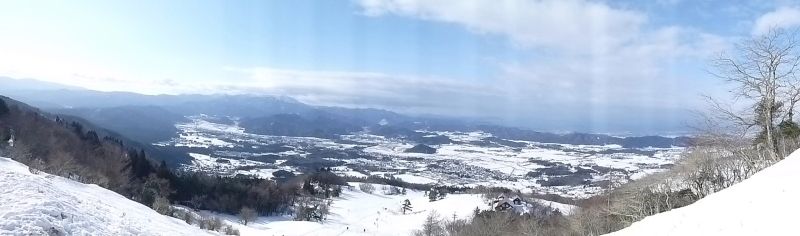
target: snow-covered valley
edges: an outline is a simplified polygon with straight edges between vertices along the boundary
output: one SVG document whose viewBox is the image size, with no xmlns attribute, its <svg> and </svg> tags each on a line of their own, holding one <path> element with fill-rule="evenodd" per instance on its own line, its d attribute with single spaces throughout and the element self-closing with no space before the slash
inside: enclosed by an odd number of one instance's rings
<svg viewBox="0 0 800 236">
<path fill-rule="evenodd" d="M 231 124 L 212 123 L 215 119 L 205 116 L 193 116 L 190 122 L 175 125 L 181 132 L 179 137 L 156 145 L 183 149 L 195 159 L 183 169 L 203 171 L 226 175 L 255 175 L 265 178 L 272 178 L 274 172 L 281 170 L 300 174 L 304 168 L 331 167 L 339 173 L 359 177 L 374 175 L 391 175 L 412 183 L 452 185 L 461 186 L 499 186 L 530 193 L 553 194 L 571 198 L 583 198 L 597 194 L 616 184 L 668 169 L 680 156 L 684 149 L 680 147 L 666 148 L 623 148 L 618 145 L 573 145 L 497 139 L 492 134 L 483 132 L 435 132 L 422 130 L 418 131 L 448 138 L 451 142 L 429 146 L 435 149 L 435 154 L 408 152 L 417 144 L 406 140 L 363 133 L 344 135 L 340 139 L 276 136 L 253 134 L 238 126 L 238 121 Z"/>
</svg>

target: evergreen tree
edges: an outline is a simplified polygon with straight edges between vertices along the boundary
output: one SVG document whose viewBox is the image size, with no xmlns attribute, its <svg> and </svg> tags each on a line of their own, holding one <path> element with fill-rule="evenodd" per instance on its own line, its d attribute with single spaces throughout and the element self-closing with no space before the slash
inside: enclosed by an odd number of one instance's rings
<svg viewBox="0 0 800 236">
<path fill-rule="evenodd" d="M 130 150 L 129 153 L 130 160 L 129 165 L 131 168 L 131 173 L 135 179 L 143 179 L 149 175 L 153 171 L 150 162 L 146 159 L 144 151 L 138 152 L 135 150 Z"/>
<path fill-rule="evenodd" d="M 411 203 L 410 203 L 409 199 L 406 199 L 403 204 L 402 206 L 403 214 L 404 214 L 408 211 L 412 211 Z"/>
<path fill-rule="evenodd" d="M 94 131 L 88 131 L 85 136 L 85 140 L 87 140 L 87 142 L 94 146 L 99 146 L 101 145 L 100 140 L 96 132 Z"/>
<path fill-rule="evenodd" d="M 435 190 L 431 190 L 428 195 L 430 203 L 431 202 L 436 201 L 438 196 L 437 191 Z"/>
<path fill-rule="evenodd" d="M 786 138 L 797 139 L 800 135 L 800 127 L 796 122 L 787 120 L 780 123 L 778 128 L 779 128 L 781 134 Z"/>
<path fill-rule="evenodd" d="M 83 126 L 79 123 L 73 121 L 71 124 L 72 128 L 75 133 L 81 135 L 79 136 L 83 136 Z"/>
<path fill-rule="evenodd" d="M 441 189 L 437 191 L 438 193 L 438 199 L 444 199 L 448 192 L 448 190 L 443 188 L 444 189 Z"/>
<path fill-rule="evenodd" d="M 402 195 L 406 195 L 407 193 L 407 192 L 406 188 L 402 188 L 401 193 Z"/>
<path fill-rule="evenodd" d="M 322 185 L 322 188 L 324 192 L 324 197 L 326 198 L 330 198 L 332 194 L 331 188 L 327 185 Z"/>
<path fill-rule="evenodd" d="M 310 181 L 306 180 L 303 185 L 302 189 L 306 191 L 308 193 L 312 195 L 316 194 L 315 193 L 313 186 L 310 183 Z"/>
<path fill-rule="evenodd" d="M 3 99 L 0 99 L 0 118 L 1 118 L 9 114 L 10 112 L 10 110 L 6 103 Z"/>
</svg>

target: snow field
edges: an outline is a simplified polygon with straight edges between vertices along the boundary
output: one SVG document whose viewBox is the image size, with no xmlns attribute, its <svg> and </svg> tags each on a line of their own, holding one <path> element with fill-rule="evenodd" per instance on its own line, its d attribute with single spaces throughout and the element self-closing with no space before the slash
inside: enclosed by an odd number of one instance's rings
<svg viewBox="0 0 800 236">
<path fill-rule="evenodd" d="M 407 195 L 386 195 L 382 193 L 382 185 L 374 184 L 376 190 L 373 194 L 364 193 L 358 189 L 358 183 L 349 183 L 355 187 L 351 190 L 345 188 L 340 198 L 334 199 L 331 208 L 331 213 L 325 222 L 309 222 L 291 221 L 291 217 L 284 216 L 276 217 L 262 217 L 258 220 L 245 226 L 239 223 L 234 216 L 221 217 L 240 231 L 243 236 L 254 235 L 316 236 L 353 235 L 405 236 L 420 227 L 431 210 L 435 210 L 445 219 L 452 219 L 454 213 L 458 219 L 465 219 L 471 217 L 475 208 L 488 209 L 488 205 L 482 200 L 480 195 L 466 194 L 451 194 L 441 200 L 430 202 L 422 191 L 407 190 Z M 405 199 L 409 199 L 413 210 L 404 214 L 401 210 L 401 204 Z"/>
</svg>

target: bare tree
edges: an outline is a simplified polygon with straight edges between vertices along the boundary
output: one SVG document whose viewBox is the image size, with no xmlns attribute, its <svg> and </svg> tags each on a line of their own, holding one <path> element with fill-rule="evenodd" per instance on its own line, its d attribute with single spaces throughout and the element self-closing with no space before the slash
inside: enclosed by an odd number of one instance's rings
<svg viewBox="0 0 800 236">
<path fill-rule="evenodd" d="M 795 106 L 800 99 L 800 88 L 795 72 L 800 62 L 800 55 L 797 51 L 797 43 L 794 32 L 788 32 L 783 29 L 775 27 L 764 34 L 754 36 L 739 43 L 735 47 L 737 54 L 731 56 L 721 53 L 718 58 L 712 60 L 712 65 L 717 69 L 712 74 L 733 86 L 732 93 L 733 101 L 750 103 L 748 108 L 743 110 L 737 110 L 733 104 L 711 96 L 705 96 L 711 108 L 711 113 L 704 113 L 704 122 L 717 124 L 724 123 L 732 125 L 739 129 L 741 135 L 748 135 L 752 128 L 759 128 L 759 134 L 756 146 L 769 152 L 770 158 L 779 159 L 783 155 L 776 147 L 776 124 L 786 120 L 791 121 Z"/>
<path fill-rule="evenodd" d="M 319 215 L 320 219 L 320 221 L 325 220 L 330 213 L 330 209 L 329 204 L 325 203 L 318 203 L 317 206 L 317 214 Z"/>
<path fill-rule="evenodd" d="M 247 207 L 242 207 L 244 208 L 241 208 L 239 216 L 240 217 L 240 221 L 245 225 L 257 218 L 257 212 L 251 208 Z"/>
<path fill-rule="evenodd" d="M 442 225 L 441 216 L 435 210 L 431 210 L 424 223 L 422 229 L 414 231 L 413 234 L 415 236 L 445 236 L 446 232 Z"/>
</svg>

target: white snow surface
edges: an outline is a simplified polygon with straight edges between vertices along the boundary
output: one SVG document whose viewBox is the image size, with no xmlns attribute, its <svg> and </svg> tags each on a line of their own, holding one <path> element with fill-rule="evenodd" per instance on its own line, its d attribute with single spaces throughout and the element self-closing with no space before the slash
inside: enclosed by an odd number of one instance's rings
<svg viewBox="0 0 800 236">
<path fill-rule="evenodd" d="M 401 179 L 406 182 L 411 183 L 426 184 L 437 183 L 438 181 L 431 178 L 414 175 L 405 174 L 402 174 L 398 175 L 393 175 L 396 177 Z"/>
<path fill-rule="evenodd" d="M 796 151 L 784 160 L 755 174 L 750 178 L 721 191 L 710 195 L 688 206 L 648 217 L 639 222 L 633 224 L 628 228 L 607 235 L 612 236 L 631 236 L 648 235 L 652 236 L 681 235 L 727 236 L 748 235 L 798 235 L 796 226 L 798 217 L 794 214 L 800 211 L 800 206 L 797 202 L 800 197 L 800 187 L 796 184 L 800 176 L 800 151 Z"/>
<path fill-rule="evenodd" d="M 433 209 L 441 215 L 441 220 L 448 220 L 454 217 L 461 219 L 467 219 L 471 217 L 476 207 L 485 210 L 491 208 L 480 195 L 472 194 L 450 194 L 443 199 L 431 203 L 423 192 L 407 189 L 407 195 L 388 195 L 381 193 L 384 185 L 374 184 L 376 188 L 374 193 L 366 193 L 361 191 L 356 187 L 351 190 L 345 187 L 341 197 L 333 199 L 331 206 L 331 213 L 324 222 L 291 221 L 290 216 L 262 217 L 244 227 L 235 216 L 219 215 L 227 223 L 240 230 L 242 236 L 258 235 L 311 236 L 327 236 L 334 235 L 349 236 L 367 235 L 390 236 L 404 236 L 411 235 L 412 231 L 420 228 L 428 215 Z M 567 213 L 574 211 L 574 206 L 536 199 L 542 203 L 557 208 L 562 212 Z M 401 209 L 402 203 L 405 199 L 409 199 L 413 209 L 404 215 Z M 360 183 L 353 182 L 349 184 L 357 187 Z"/>
<path fill-rule="evenodd" d="M 331 205 L 331 213 L 324 222 L 291 221 L 291 217 L 284 216 L 274 217 L 262 217 L 258 220 L 246 226 L 240 224 L 234 216 L 220 216 L 229 224 L 240 230 L 242 236 L 257 235 L 304 235 L 308 236 L 353 235 L 403 236 L 410 235 L 412 231 L 420 228 L 431 210 L 435 210 L 441 215 L 442 219 L 452 219 L 454 213 L 457 218 L 464 219 L 471 217 L 476 207 L 484 210 L 489 209 L 488 204 L 483 201 L 480 195 L 468 194 L 451 194 L 441 200 L 430 202 L 423 192 L 407 189 L 407 195 L 388 195 L 381 193 L 384 185 L 374 184 L 376 190 L 371 194 L 360 191 L 358 187 L 359 183 L 354 182 L 349 184 L 356 187 L 352 190 L 345 188 L 341 197 L 334 199 Z M 401 208 L 402 203 L 405 199 L 409 199 L 413 210 L 403 215 Z"/>
<path fill-rule="evenodd" d="M 210 233 L 176 219 L 159 214 L 145 206 L 130 200 L 118 194 L 98 186 L 79 183 L 68 179 L 43 173 L 32 175 L 27 166 L 6 158 L 0 157 L 0 235 L 127 235 L 212 235 Z"/>
</svg>

